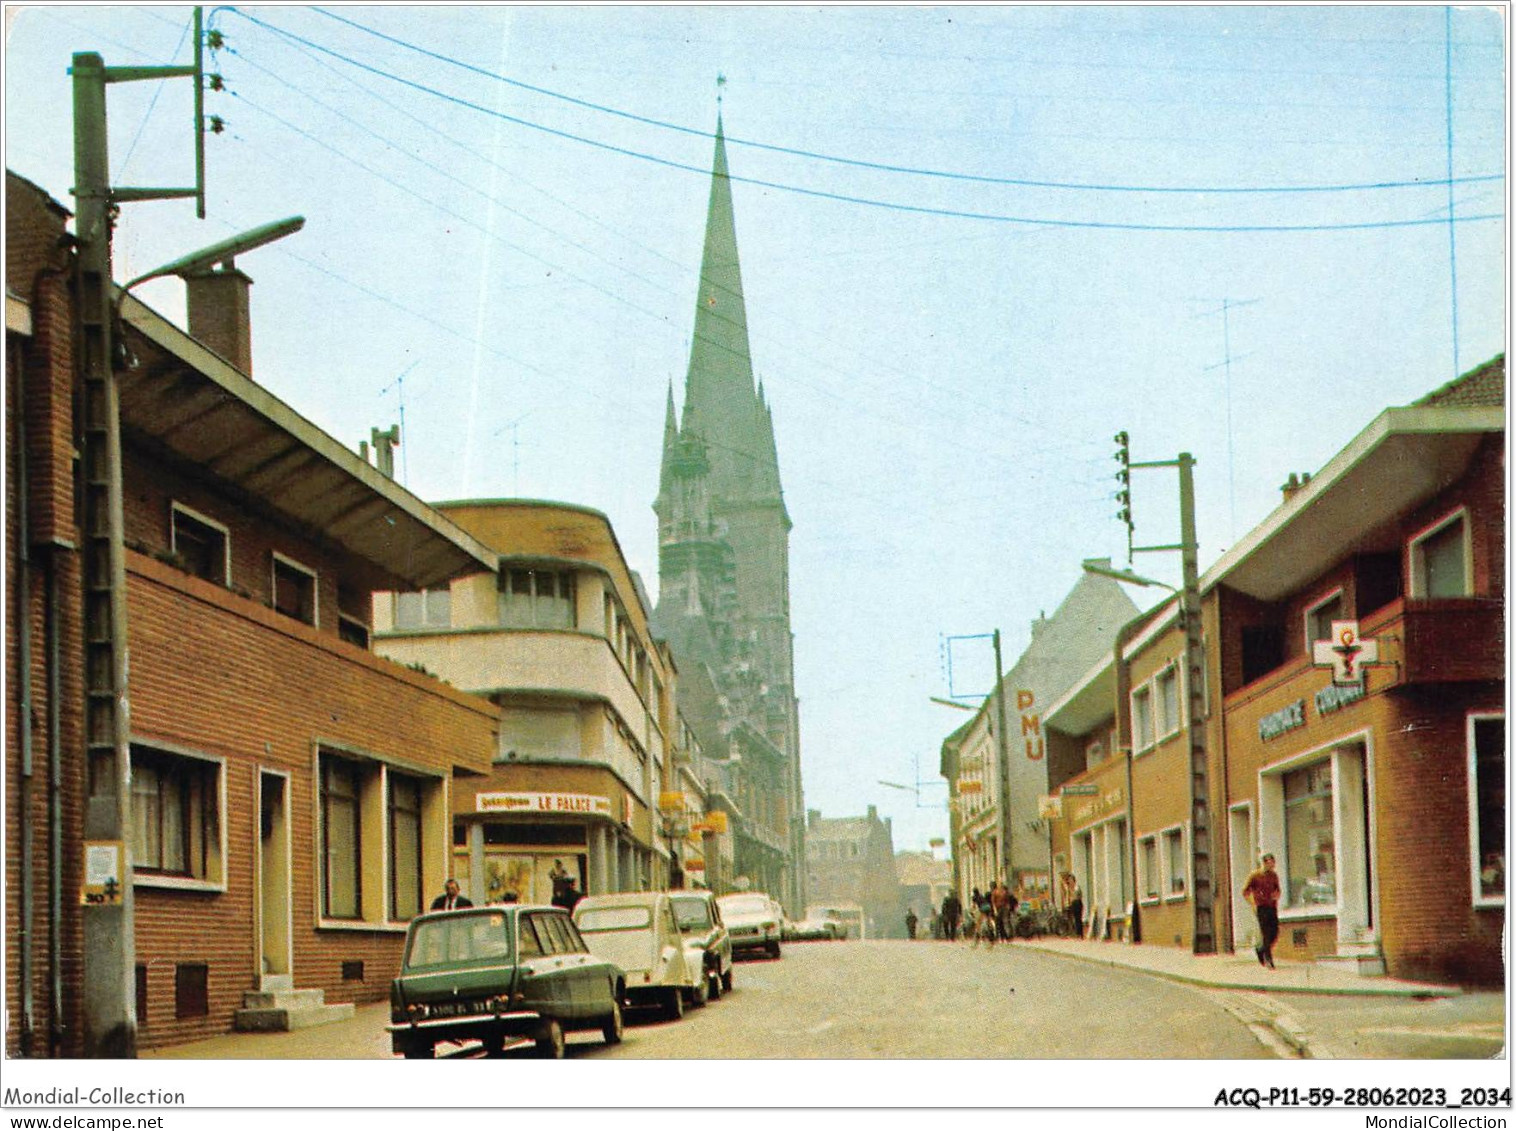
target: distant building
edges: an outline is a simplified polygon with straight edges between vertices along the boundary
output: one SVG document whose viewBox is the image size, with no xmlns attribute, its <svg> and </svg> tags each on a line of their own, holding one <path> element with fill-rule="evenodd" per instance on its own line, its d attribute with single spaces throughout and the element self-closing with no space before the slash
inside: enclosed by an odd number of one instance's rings
<svg viewBox="0 0 1516 1131">
<path fill-rule="evenodd" d="M 1048 892 L 1050 864 L 1048 830 L 1038 811 L 1038 798 L 1048 793 L 1049 778 L 1046 741 L 1041 720 L 1044 709 L 1084 675 L 1092 664 L 1108 653 L 1119 629 L 1138 612 L 1117 581 L 1088 573 L 1080 578 L 1051 617 L 1040 617 L 1032 625 L 1032 640 L 1001 681 L 998 694 L 1004 697 L 1010 812 L 1006 817 L 1000 809 L 1000 709 L 995 695 L 989 696 L 973 718 L 943 742 L 941 769 L 949 784 L 954 857 L 960 896 L 967 900 L 973 889 L 987 890 L 998 879 L 1029 897 Z M 1011 875 L 1006 876 L 1006 858 L 1011 860 Z M 1009 853 L 1002 848 L 1009 837 Z"/>
<path fill-rule="evenodd" d="M 900 892 L 901 915 L 913 910 L 919 920 L 916 936 L 925 938 L 933 912 L 939 910 L 952 885 L 951 861 L 946 859 L 938 860 L 933 852 L 898 852 L 895 858 L 897 879 Z"/>
<path fill-rule="evenodd" d="M 789 599 L 789 516 L 781 488 L 772 413 L 753 374 L 724 136 L 718 120 L 705 241 L 682 414 L 676 417 L 672 389 L 668 399 L 659 492 L 654 508 L 659 522 L 659 600 L 654 621 L 672 646 L 678 667 L 692 678 L 687 717 L 706 756 L 727 767 L 723 776 L 741 811 L 734 830 L 735 879 L 777 897 L 798 917 L 803 906 L 804 821 Z"/>
<path fill-rule="evenodd" d="M 855 904 L 861 908 L 868 937 L 905 937 L 890 818 L 880 818 L 875 806 L 870 805 L 864 817 L 823 818 L 818 810 L 807 811 L 807 886 L 810 908 Z"/>
<path fill-rule="evenodd" d="M 484 500 L 439 504 L 439 510 L 497 554 L 498 571 L 479 571 L 423 593 L 380 593 L 374 603 L 375 650 L 490 700 L 500 711 L 498 740 L 487 775 L 453 789 L 451 867 L 474 902 L 495 901 L 510 891 L 523 901 L 547 902 L 554 896 L 553 874 L 569 873 L 579 892 L 596 894 L 666 886 L 690 853 L 682 835 L 667 837 L 659 801 L 683 793 L 675 758 L 675 676 L 665 649 L 652 638 L 646 599 L 605 516 L 586 507 L 528 500 Z M 687 827 L 682 798 L 667 817 Z"/>
</svg>

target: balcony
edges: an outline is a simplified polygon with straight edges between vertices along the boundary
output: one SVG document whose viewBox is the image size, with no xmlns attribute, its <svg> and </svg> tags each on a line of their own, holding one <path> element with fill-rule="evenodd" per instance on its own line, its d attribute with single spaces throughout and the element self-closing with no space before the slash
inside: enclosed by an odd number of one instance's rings
<svg viewBox="0 0 1516 1131">
<path fill-rule="evenodd" d="M 1505 651 L 1502 601 L 1490 598 L 1453 598 L 1434 600 L 1407 600 L 1384 621 L 1375 615 L 1364 627 L 1374 626 L 1372 635 L 1400 638 L 1401 682 L 1407 685 L 1503 680 Z M 1381 646 L 1381 658 L 1393 658 L 1397 650 Z"/>
</svg>

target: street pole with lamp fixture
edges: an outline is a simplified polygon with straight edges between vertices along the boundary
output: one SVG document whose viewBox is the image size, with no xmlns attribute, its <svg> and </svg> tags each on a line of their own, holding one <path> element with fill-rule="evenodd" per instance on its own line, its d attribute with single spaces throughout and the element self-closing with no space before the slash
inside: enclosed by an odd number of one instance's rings
<svg viewBox="0 0 1516 1131">
<path fill-rule="evenodd" d="M 196 199 L 198 216 L 204 217 L 204 86 L 202 17 L 198 6 L 194 12 L 194 61 L 191 65 L 107 67 L 98 52 L 80 52 L 72 56 L 75 227 L 78 269 L 76 309 L 78 347 L 80 502 L 84 700 L 84 773 L 83 852 L 87 897 L 82 916 L 82 1047 L 84 1056 L 122 1058 L 136 1055 L 134 900 L 128 837 L 131 826 L 130 769 L 130 707 L 119 393 L 115 373 L 121 341 L 115 325 L 118 309 L 112 266 L 112 234 L 121 203 L 160 199 Z M 113 187 L 110 180 L 106 88 L 111 84 L 183 77 L 194 81 L 196 185 L 188 188 Z M 260 229 L 258 243 L 242 243 L 246 236 L 215 244 L 215 262 L 284 234 Z M 183 260 L 134 281 L 171 273 Z M 220 132 L 220 120 L 211 118 L 210 130 Z"/>
<path fill-rule="evenodd" d="M 1177 594 L 1180 624 L 1184 634 L 1184 663 L 1188 703 L 1187 724 L 1189 747 L 1190 842 L 1193 889 L 1191 893 L 1193 953 L 1216 954 L 1217 946 L 1214 917 L 1214 887 L 1211 858 L 1211 827 L 1208 754 L 1204 730 L 1201 613 L 1193 477 L 1194 457 L 1183 451 L 1174 460 L 1130 462 L 1126 432 L 1115 437 L 1120 447 L 1116 459 L 1123 465 L 1117 479 L 1127 484 L 1129 469 L 1174 467 L 1179 471 L 1181 540 L 1177 544 L 1129 548 L 1131 553 L 1180 552 L 1183 585 L 1179 588 L 1136 574 L 1130 569 L 1117 571 L 1097 561 L 1085 560 L 1084 571 L 1140 586 L 1166 588 Z M 1123 516 L 1131 533 L 1130 494 L 1126 493 Z"/>
</svg>

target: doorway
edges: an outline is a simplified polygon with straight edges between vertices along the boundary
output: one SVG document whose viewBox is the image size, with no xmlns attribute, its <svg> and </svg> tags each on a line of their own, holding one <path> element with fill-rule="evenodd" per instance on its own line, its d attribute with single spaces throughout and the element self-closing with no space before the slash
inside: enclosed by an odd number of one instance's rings
<svg viewBox="0 0 1516 1131">
<path fill-rule="evenodd" d="M 1250 905 L 1243 897 L 1243 890 L 1255 864 L 1255 841 L 1251 803 L 1244 802 L 1231 807 L 1229 811 L 1229 831 L 1230 885 L 1232 929 L 1232 950 L 1242 948 L 1253 926 L 1254 921 Z"/>
<path fill-rule="evenodd" d="M 259 923 L 259 960 L 260 986 L 290 982 L 292 971 L 291 935 L 289 781 L 288 774 L 260 770 L 259 779 L 259 836 L 258 859 Z"/>
</svg>

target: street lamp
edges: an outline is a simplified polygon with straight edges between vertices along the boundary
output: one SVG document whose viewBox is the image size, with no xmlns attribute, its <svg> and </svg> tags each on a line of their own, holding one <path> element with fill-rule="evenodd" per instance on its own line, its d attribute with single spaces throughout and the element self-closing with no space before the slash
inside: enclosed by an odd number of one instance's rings
<svg viewBox="0 0 1516 1131">
<path fill-rule="evenodd" d="M 1161 581 L 1136 574 L 1132 569 L 1118 570 L 1107 564 L 1110 559 L 1086 559 L 1081 562 L 1084 573 L 1112 578 L 1119 581 L 1143 587 L 1156 587 L 1166 589 L 1176 594 L 1181 591 L 1173 586 Z"/>
<path fill-rule="evenodd" d="M 236 255 L 255 249 L 301 230 L 306 222 L 304 216 L 295 216 L 265 224 L 238 234 L 181 257 L 133 279 L 122 288 L 123 294 L 140 284 L 153 279 L 168 276 L 184 277 L 204 273 L 218 264 L 229 265 Z"/>
</svg>

